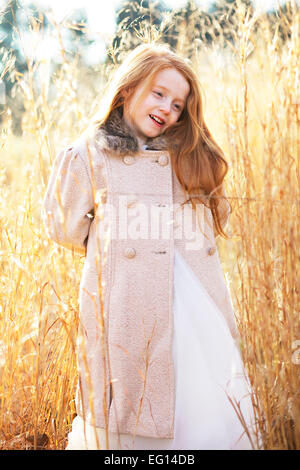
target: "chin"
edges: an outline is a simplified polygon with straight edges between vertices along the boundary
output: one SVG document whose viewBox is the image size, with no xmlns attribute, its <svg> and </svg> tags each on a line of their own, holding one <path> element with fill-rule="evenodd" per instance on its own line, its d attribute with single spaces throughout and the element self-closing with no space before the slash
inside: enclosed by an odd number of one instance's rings
<svg viewBox="0 0 300 470">
<path fill-rule="evenodd" d="M 153 138 L 159 136 L 162 132 L 162 130 L 158 128 L 157 129 L 153 128 L 144 128 L 146 129 L 142 130 L 142 134 L 148 138 Z"/>
<path fill-rule="evenodd" d="M 150 131 L 146 134 L 144 135 L 148 135 L 148 138 L 153 138 L 158 136 L 163 133 L 161 132 L 163 131 L 157 130 L 154 130 Z"/>
</svg>

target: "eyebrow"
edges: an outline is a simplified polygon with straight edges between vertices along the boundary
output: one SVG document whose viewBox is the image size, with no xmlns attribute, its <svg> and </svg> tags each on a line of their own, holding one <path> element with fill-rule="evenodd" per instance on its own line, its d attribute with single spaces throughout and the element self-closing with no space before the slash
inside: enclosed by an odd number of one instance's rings
<svg viewBox="0 0 300 470">
<path fill-rule="evenodd" d="M 154 86 L 161 88 L 167 91 L 171 91 L 169 89 L 163 86 L 158 84 L 154 84 Z M 175 98 L 175 100 L 180 101 L 183 103 L 186 101 L 180 98 Z"/>
</svg>

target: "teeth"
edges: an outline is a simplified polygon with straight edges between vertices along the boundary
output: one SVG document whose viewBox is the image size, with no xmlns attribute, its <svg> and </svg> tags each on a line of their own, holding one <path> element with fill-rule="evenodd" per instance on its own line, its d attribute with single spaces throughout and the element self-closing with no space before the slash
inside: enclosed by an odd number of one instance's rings
<svg viewBox="0 0 300 470">
<path fill-rule="evenodd" d="M 160 121 L 159 119 L 152 115 L 150 115 L 152 119 L 153 119 L 160 124 L 163 124 L 163 121 Z"/>
</svg>

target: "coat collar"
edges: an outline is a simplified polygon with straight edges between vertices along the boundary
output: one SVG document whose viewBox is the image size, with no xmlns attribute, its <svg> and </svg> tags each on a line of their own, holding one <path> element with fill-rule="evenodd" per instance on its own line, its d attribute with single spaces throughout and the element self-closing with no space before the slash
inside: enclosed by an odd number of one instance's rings
<svg viewBox="0 0 300 470">
<path fill-rule="evenodd" d="M 123 112 L 122 108 L 117 108 L 111 112 L 107 120 L 96 132 L 96 142 L 104 149 L 112 151 L 123 155 L 129 153 L 135 154 L 141 151 L 138 141 L 133 131 L 126 123 L 123 118 Z M 145 150 L 155 150 L 162 151 L 168 149 L 168 141 L 165 136 L 162 135 L 154 138 L 148 138 L 145 144 Z"/>
</svg>

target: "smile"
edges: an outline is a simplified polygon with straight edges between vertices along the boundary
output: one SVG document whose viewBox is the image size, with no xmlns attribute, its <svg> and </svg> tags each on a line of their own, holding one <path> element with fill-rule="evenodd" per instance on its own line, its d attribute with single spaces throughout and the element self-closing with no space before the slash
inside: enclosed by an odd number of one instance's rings
<svg viewBox="0 0 300 470">
<path fill-rule="evenodd" d="M 152 120 L 160 127 L 164 124 L 164 121 L 157 117 L 153 115 L 149 115 Z"/>
</svg>

